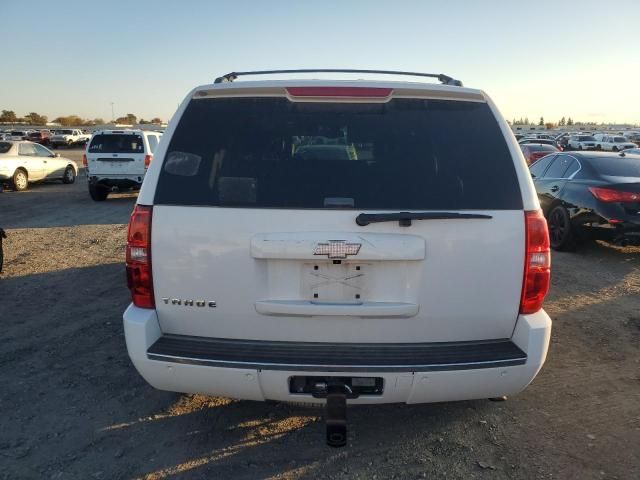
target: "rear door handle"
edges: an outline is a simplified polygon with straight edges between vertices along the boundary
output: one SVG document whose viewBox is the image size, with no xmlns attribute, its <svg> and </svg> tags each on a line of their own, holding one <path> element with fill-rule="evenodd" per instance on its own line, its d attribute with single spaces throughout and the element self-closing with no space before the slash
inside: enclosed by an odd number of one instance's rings
<svg viewBox="0 0 640 480">
<path fill-rule="evenodd" d="M 553 185 L 555 186 L 552 186 L 550 190 L 552 191 L 550 192 L 556 192 L 560 189 L 559 188 L 557 185 Z"/>
</svg>

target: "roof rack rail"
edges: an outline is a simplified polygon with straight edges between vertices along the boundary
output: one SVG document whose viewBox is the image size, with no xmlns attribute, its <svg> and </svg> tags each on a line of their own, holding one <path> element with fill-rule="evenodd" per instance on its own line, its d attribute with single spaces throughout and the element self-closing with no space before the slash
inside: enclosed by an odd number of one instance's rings
<svg viewBox="0 0 640 480">
<path fill-rule="evenodd" d="M 216 84 L 228 82 L 232 82 L 240 76 L 251 75 L 289 74 L 290 73 L 358 73 L 375 74 L 398 75 L 437 78 L 442 84 L 463 87 L 462 82 L 444 74 L 438 74 L 415 72 L 380 70 L 354 69 L 289 69 L 287 70 L 266 70 L 260 71 L 232 72 L 215 79 L 214 83 Z"/>
</svg>

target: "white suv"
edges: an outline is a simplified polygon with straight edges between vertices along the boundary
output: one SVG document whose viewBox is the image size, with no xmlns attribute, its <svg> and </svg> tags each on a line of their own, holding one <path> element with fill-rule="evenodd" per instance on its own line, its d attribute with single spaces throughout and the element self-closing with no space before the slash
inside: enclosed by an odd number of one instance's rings
<svg viewBox="0 0 640 480">
<path fill-rule="evenodd" d="M 596 149 L 600 150 L 611 151 L 618 151 L 631 148 L 635 148 L 638 146 L 634 143 L 629 141 L 626 137 L 619 135 L 596 135 L 597 142 L 596 145 Z"/>
<path fill-rule="evenodd" d="M 488 96 L 441 75 L 444 85 L 414 82 L 302 80 L 232 82 L 235 72 L 191 91 L 171 121 L 146 178 L 130 220 L 126 252 L 128 283 L 133 300 L 123 316 L 128 352 L 140 375 L 159 390 L 195 392 L 245 399 L 327 404 L 328 443 L 344 445 L 344 408 L 346 404 L 417 403 L 500 397 L 524 390 L 544 365 L 552 322 L 542 308 L 551 275 L 547 226 L 524 158 L 508 126 Z"/>
<path fill-rule="evenodd" d="M 571 135 L 568 141 L 568 145 L 569 149 L 576 150 L 592 150 L 596 148 L 596 139 L 591 135 Z"/>
<path fill-rule="evenodd" d="M 137 130 L 101 130 L 95 132 L 89 142 L 83 158 L 83 163 L 87 169 L 90 197 L 96 201 L 105 201 L 110 191 L 130 189 L 136 190 L 140 188 L 162 134 L 158 132 Z"/>
</svg>

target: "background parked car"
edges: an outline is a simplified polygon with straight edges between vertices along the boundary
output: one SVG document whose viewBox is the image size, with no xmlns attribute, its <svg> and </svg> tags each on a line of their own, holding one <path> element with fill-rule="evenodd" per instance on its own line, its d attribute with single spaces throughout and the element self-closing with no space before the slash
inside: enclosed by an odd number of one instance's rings
<svg viewBox="0 0 640 480">
<path fill-rule="evenodd" d="M 530 170 L 543 212 L 548 221 L 551 245 L 555 250 L 569 250 L 574 248 L 580 240 L 591 239 L 601 239 L 621 245 L 640 245 L 640 181 L 640 156 L 599 152 L 573 152 L 545 156 L 530 166 Z"/>
<path fill-rule="evenodd" d="M 107 198 L 110 191 L 129 189 L 138 190 L 141 186 L 148 167 L 152 160 L 154 151 L 160 140 L 162 134 L 157 132 L 137 130 L 101 130 L 96 132 L 91 139 L 83 158 L 83 163 L 87 168 L 87 175 L 89 182 L 89 192 L 92 199 L 96 201 L 103 201 Z"/>
<path fill-rule="evenodd" d="M 631 148 L 633 149 L 628 149 L 624 150 L 625 155 L 631 154 L 634 155 L 640 155 L 640 148 Z"/>
<path fill-rule="evenodd" d="M 84 134 L 80 129 L 62 129 L 64 130 L 59 130 L 50 138 L 50 142 L 53 147 L 59 147 L 64 146 L 68 147 L 79 144 L 85 144 L 92 136 L 88 134 Z"/>
<path fill-rule="evenodd" d="M 27 139 L 35 143 L 38 143 L 42 145 L 49 145 L 50 141 L 51 133 L 47 130 L 41 130 L 39 131 L 35 131 L 28 134 Z"/>
<path fill-rule="evenodd" d="M 27 141 L 1 141 L 0 146 L 0 183 L 12 183 L 16 190 L 27 190 L 29 183 L 47 180 L 60 180 L 68 184 L 74 183 L 78 172 L 78 168 L 75 162 L 52 152 L 42 145 Z"/>
<path fill-rule="evenodd" d="M 538 143 L 528 143 L 526 144 L 521 144 L 521 149 L 526 160 L 527 164 L 531 164 L 548 154 L 555 153 L 561 151 L 553 145 Z"/>
<path fill-rule="evenodd" d="M 596 139 L 591 135 L 571 135 L 567 144 L 568 149 L 573 150 L 594 150 L 596 147 Z"/>
<path fill-rule="evenodd" d="M 637 145 L 634 143 L 627 140 L 624 136 L 618 135 L 604 135 L 597 139 L 596 146 L 596 150 L 614 151 L 618 151 L 630 148 L 635 148 Z"/>
<path fill-rule="evenodd" d="M 14 130 L 10 131 L 10 140 L 17 141 L 21 140 L 25 140 L 30 132 L 29 130 Z"/>
</svg>

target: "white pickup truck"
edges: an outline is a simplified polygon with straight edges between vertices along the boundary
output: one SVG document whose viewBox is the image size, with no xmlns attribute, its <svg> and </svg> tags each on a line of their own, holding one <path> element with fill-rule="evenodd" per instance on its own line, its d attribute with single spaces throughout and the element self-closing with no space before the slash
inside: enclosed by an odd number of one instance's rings
<svg viewBox="0 0 640 480">
<path fill-rule="evenodd" d="M 69 146 L 86 143 L 92 136 L 89 134 L 85 134 L 79 129 L 66 129 L 62 130 L 58 130 L 50 139 L 50 144 L 53 148 L 61 146 Z"/>
</svg>

